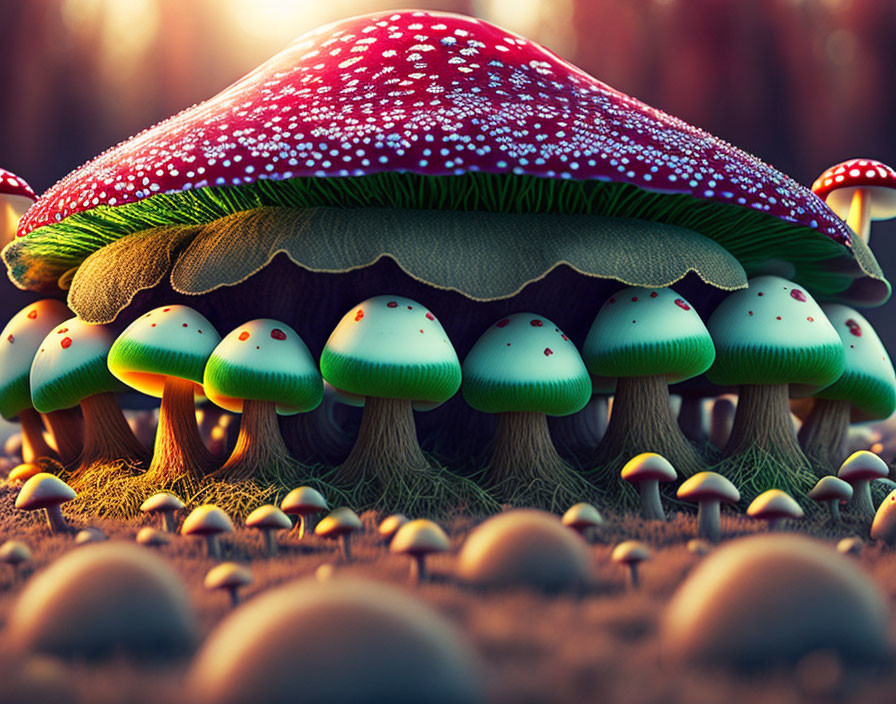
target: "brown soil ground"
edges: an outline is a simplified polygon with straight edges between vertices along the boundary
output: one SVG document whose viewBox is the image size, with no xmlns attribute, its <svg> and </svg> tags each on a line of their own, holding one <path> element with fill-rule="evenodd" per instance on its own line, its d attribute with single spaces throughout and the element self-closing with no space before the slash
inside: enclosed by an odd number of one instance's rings
<svg viewBox="0 0 896 704">
<path fill-rule="evenodd" d="M 286 581 L 312 576 L 321 564 L 334 564 L 338 573 L 360 575 L 405 586 L 463 628 L 477 649 L 488 676 L 491 702 L 520 704 L 539 702 L 593 702 L 628 704 L 690 704 L 887 703 L 894 702 L 896 670 L 847 672 L 825 658 L 810 658 L 797 667 L 747 677 L 724 672 L 686 671 L 663 660 L 657 636 L 659 619 L 670 596 L 701 557 L 690 553 L 685 545 L 695 532 L 695 516 L 677 513 L 664 523 L 647 523 L 633 516 L 613 517 L 591 549 L 595 576 L 593 591 L 583 597 L 549 597 L 523 590 L 480 594 L 452 582 L 454 553 L 431 560 L 434 581 L 415 588 L 407 585 L 408 561 L 385 550 L 375 531 L 375 515 L 364 514 L 365 532 L 354 543 L 352 564 L 339 564 L 337 545 L 312 537 L 301 543 L 285 535 L 280 557 L 265 559 L 260 535 L 243 527 L 224 540 L 224 557 L 250 565 L 256 582 L 243 593 L 247 599 Z M 55 702 L 103 704 L 183 702 L 182 683 L 189 660 L 166 664 L 118 661 L 99 664 L 65 662 L 41 657 L 25 662 L 0 661 L 0 702 Z M 0 485 L 0 539 L 19 539 L 30 545 L 36 557 L 30 567 L 18 573 L 6 566 L 0 567 L 0 628 L 29 575 L 69 550 L 77 549 L 72 536 L 51 536 L 39 518 L 15 510 L 12 505 L 16 490 Z M 201 583 L 214 562 L 206 557 L 200 539 L 177 536 L 170 546 L 160 549 L 188 586 L 205 635 L 231 610 L 226 594 L 206 592 Z M 633 593 L 627 589 L 624 573 L 609 560 L 613 544 L 632 537 L 646 541 L 653 549 L 653 560 L 642 567 L 643 590 Z M 892 600 L 896 593 L 896 554 L 869 542 L 858 561 Z M 836 533 L 825 527 L 820 514 L 792 527 L 832 541 L 847 535 L 867 535 L 867 527 L 854 522 Z M 123 522 L 102 519 L 91 523 L 115 539 L 132 541 L 138 529 L 151 521 Z M 723 515 L 724 538 L 764 530 L 763 526 L 740 516 Z M 456 519 L 446 527 L 456 549 L 475 523 L 472 519 Z M 822 690 L 814 682 L 819 667 L 828 674 Z"/>
</svg>

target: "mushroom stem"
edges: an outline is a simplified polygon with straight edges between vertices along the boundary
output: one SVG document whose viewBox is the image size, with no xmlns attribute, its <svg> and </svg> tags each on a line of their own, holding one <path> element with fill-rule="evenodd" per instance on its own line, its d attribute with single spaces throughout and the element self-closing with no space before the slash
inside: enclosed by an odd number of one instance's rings
<svg viewBox="0 0 896 704">
<path fill-rule="evenodd" d="M 147 482 L 164 485 L 183 478 L 200 479 L 210 468 L 215 460 L 203 442 L 198 429 L 195 412 L 194 399 L 196 385 L 192 381 L 168 377 L 164 384 L 153 458 L 144 478 Z"/>
<path fill-rule="evenodd" d="M 63 516 L 60 507 L 57 505 L 51 505 L 45 507 L 46 516 L 49 529 L 54 534 L 64 534 L 69 532 L 69 527 Z"/>
<path fill-rule="evenodd" d="M 534 506 L 552 511 L 564 509 L 571 504 L 587 499 L 594 492 L 590 484 L 578 475 L 558 454 L 551 438 L 545 413 L 533 412 L 508 412 L 498 414 L 492 453 L 483 478 L 483 484 L 492 490 L 496 499 L 504 503 L 526 506 Z"/>
<path fill-rule="evenodd" d="M 680 477 L 686 478 L 703 469 L 701 460 L 682 432 L 672 411 L 666 378 L 662 376 L 647 376 L 643 377 L 622 377 L 617 380 L 617 386 L 607 430 L 594 456 L 594 463 L 597 467 L 593 481 L 602 487 L 614 488 L 617 495 L 622 484 L 619 474 L 624 464 L 633 457 L 646 451 L 655 452 L 663 456 L 674 466 Z"/>
<path fill-rule="evenodd" d="M 853 496 L 846 506 L 848 510 L 858 515 L 866 517 L 873 517 L 875 513 L 870 490 L 870 480 L 856 480 L 852 482 L 853 490 Z"/>
<path fill-rule="evenodd" d="M 161 511 L 162 514 L 163 528 L 165 532 L 172 533 L 176 533 L 176 525 L 174 512 L 173 510 Z"/>
<path fill-rule="evenodd" d="M 658 486 L 658 480 L 647 480 L 639 481 L 639 491 L 641 499 L 641 509 L 642 517 L 647 520 L 657 520 L 664 521 L 666 518 L 661 501 Z"/>
<path fill-rule="evenodd" d="M 97 463 L 120 461 L 139 461 L 145 458 L 147 451 L 133 434 L 121 410 L 114 393 L 106 392 L 87 397 L 80 402 L 84 418 L 84 443 L 78 461 L 81 468 Z"/>
<path fill-rule="evenodd" d="M 847 225 L 868 245 L 870 238 L 870 222 L 871 198 L 866 189 L 858 187 L 854 190 L 851 201 L 849 213 L 847 219 Z"/>
<path fill-rule="evenodd" d="M 769 532 L 777 532 L 783 530 L 785 523 L 787 519 L 783 517 L 773 518 L 768 521 L 768 528 Z"/>
<path fill-rule="evenodd" d="M 816 475 L 820 477 L 834 473 L 847 455 L 847 440 L 850 421 L 851 405 L 847 400 L 814 399 L 812 407 L 798 434 L 798 439 L 806 455 L 813 462 Z"/>
<path fill-rule="evenodd" d="M 559 451 L 574 458 L 580 455 L 590 457 L 594 452 L 606 430 L 608 418 L 608 408 L 607 397 L 603 395 L 594 395 L 586 406 L 580 411 L 568 416 L 554 417 L 548 418 L 549 427 L 555 444 Z"/>
<path fill-rule="evenodd" d="M 294 529 L 297 533 L 299 540 L 302 540 L 308 528 L 309 521 L 305 514 L 299 514 L 297 523 Z"/>
<path fill-rule="evenodd" d="M 294 483 L 299 477 L 300 464 L 291 456 L 283 440 L 277 421 L 276 405 L 272 401 L 244 400 L 240 422 L 239 433 L 235 447 L 230 457 L 224 465 L 212 473 L 213 477 L 229 481 L 255 480 L 264 483 Z"/>
<path fill-rule="evenodd" d="M 57 453 L 63 466 L 70 466 L 76 463 L 82 448 L 83 436 L 83 422 L 78 408 L 72 408 L 43 414 L 44 423 L 50 431 L 56 443 Z"/>
<path fill-rule="evenodd" d="M 828 505 L 830 514 L 831 522 L 837 525 L 841 524 L 842 520 L 839 508 L 839 499 L 833 499 L 835 500 L 827 501 Z"/>
<path fill-rule="evenodd" d="M 278 554 L 279 546 L 276 536 L 276 532 L 273 530 L 263 530 L 266 553 L 268 557 L 273 557 Z"/>
<path fill-rule="evenodd" d="M 710 420 L 710 429 L 708 439 L 710 444 L 717 448 L 722 449 L 726 444 L 730 436 L 731 430 L 733 426 L 733 420 L 736 412 L 734 403 L 729 398 L 720 398 L 713 403 Z"/>
<path fill-rule="evenodd" d="M 409 577 L 409 581 L 413 584 L 418 584 L 428 580 L 428 574 L 425 561 L 426 559 L 426 554 L 413 554 L 411 557 Z"/>
<path fill-rule="evenodd" d="M 703 408 L 703 398 L 697 395 L 685 393 L 681 395 L 681 405 L 678 416 L 678 424 L 687 439 L 693 443 L 704 444 L 707 440 L 707 435 L 704 427 Z"/>
<path fill-rule="evenodd" d="M 632 590 L 640 590 L 640 580 L 638 564 L 637 562 L 633 562 L 629 564 L 629 574 L 628 572 L 629 580 L 629 584 Z"/>
<path fill-rule="evenodd" d="M 340 549 L 342 560 L 347 563 L 352 561 L 351 548 L 351 537 L 350 533 L 345 533 L 340 536 Z"/>
<path fill-rule="evenodd" d="M 43 457 L 55 457 L 56 453 L 50 448 L 43 436 L 44 426 L 40 415 L 32 408 L 20 410 L 19 417 L 23 438 L 22 451 L 23 462 L 33 462 Z"/>
<path fill-rule="evenodd" d="M 713 542 L 718 542 L 720 538 L 720 500 L 704 500 L 699 502 L 698 509 L 698 536 Z"/>
<path fill-rule="evenodd" d="M 209 534 L 205 535 L 205 539 L 207 550 L 207 555 L 212 558 L 217 560 L 221 560 L 221 549 L 219 537 L 217 534 Z"/>
<path fill-rule="evenodd" d="M 239 588 L 233 587 L 227 590 L 230 596 L 231 600 L 232 607 L 237 607 L 241 603 L 241 599 L 239 593 Z"/>
</svg>

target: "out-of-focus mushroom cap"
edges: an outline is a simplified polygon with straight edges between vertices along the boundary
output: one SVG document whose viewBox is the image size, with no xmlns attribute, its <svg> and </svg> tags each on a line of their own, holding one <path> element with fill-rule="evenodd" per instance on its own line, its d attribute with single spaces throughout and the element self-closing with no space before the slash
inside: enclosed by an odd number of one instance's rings
<svg viewBox="0 0 896 704">
<path fill-rule="evenodd" d="M 198 535 L 202 536 L 233 532 L 233 525 L 228 515 L 215 505 L 205 504 L 194 509 L 184 521 L 181 527 L 181 535 Z"/>
<path fill-rule="evenodd" d="M 396 513 L 388 516 L 379 523 L 378 528 L 378 532 L 381 537 L 386 538 L 391 538 L 401 527 L 409 522 L 408 518 L 403 513 Z"/>
<path fill-rule="evenodd" d="M 798 503 L 787 493 L 776 489 L 772 489 L 764 492 L 755 498 L 747 510 L 747 515 L 753 518 L 765 520 L 790 519 L 802 518 L 805 514 Z"/>
<path fill-rule="evenodd" d="M 346 313 L 331 334 L 321 354 L 320 367 L 324 378 L 336 388 L 357 395 L 409 399 L 419 401 L 443 402 L 455 394 L 461 383 L 461 367 L 455 351 L 442 326 L 430 311 L 415 301 L 404 297 L 385 295 L 366 300 Z"/>
<path fill-rule="evenodd" d="M 441 527 L 432 521 L 425 519 L 416 519 L 405 524 L 397 530 L 390 544 L 390 552 L 412 555 L 419 555 L 447 551 L 451 548 L 449 538 Z"/>
<path fill-rule="evenodd" d="M 18 312 L 6 325 L 0 335 L 0 413 L 5 419 L 10 420 L 23 410 L 32 407 L 29 379 L 32 361 L 43 340 L 52 329 L 70 317 L 72 312 L 60 301 L 53 299 L 44 299 L 28 305 Z"/>
<path fill-rule="evenodd" d="M 101 529 L 94 527 L 88 527 L 81 530 L 79 530 L 75 537 L 75 543 L 81 545 L 91 543 L 106 542 L 110 537 Z"/>
<path fill-rule="evenodd" d="M 616 563 L 628 565 L 635 564 L 651 559 L 652 555 L 648 547 L 642 542 L 635 540 L 627 540 L 617 545 L 614 549 L 611 556 L 612 561 Z"/>
<path fill-rule="evenodd" d="M 54 475 L 42 472 L 28 479 L 22 487 L 15 501 L 15 507 L 24 510 L 33 510 L 56 506 L 76 498 L 77 494 L 70 486 Z"/>
<path fill-rule="evenodd" d="M 575 528 L 588 528 L 598 526 L 603 524 L 604 520 L 598 509 L 591 504 L 586 502 L 581 502 L 569 507 L 560 520 L 564 525 Z"/>
<path fill-rule="evenodd" d="M 288 415 L 312 410 L 320 404 L 323 396 L 323 383 L 317 366 L 306 345 L 293 328 L 279 321 L 271 319 L 256 319 L 239 326 L 224 337 L 211 354 L 204 370 L 204 391 L 212 402 L 232 412 L 241 412 L 244 400 L 256 400 L 275 402 L 279 414 Z"/>
<path fill-rule="evenodd" d="M 853 487 L 841 478 L 830 475 L 822 477 L 808 494 L 808 497 L 818 502 L 837 501 L 847 501 L 853 497 Z"/>
<path fill-rule="evenodd" d="M 171 542 L 171 534 L 149 526 L 145 526 L 139 530 L 135 538 L 136 542 L 142 545 L 153 547 L 165 546 Z"/>
<path fill-rule="evenodd" d="M 280 507 L 283 512 L 287 514 L 304 514 L 315 513 L 329 509 L 327 501 L 318 491 L 311 487 L 303 486 L 290 491 L 282 501 Z"/>
<path fill-rule="evenodd" d="M 677 473 L 669 461 L 659 454 L 651 452 L 645 452 L 634 457 L 626 463 L 621 471 L 621 476 L 624 480 L 635 483 L 643 481 L 653 480 L 661 482 L 667 482 L 674 481 L 677 477 Z"/>
<path fill-rule="evenodd" d="M 36 199 L 36 195 L 29 185 L 20 177 L 5 169 L 0 168 L 0 249 L 13 240 L 20 218 L 33 204 Z"/>
<path fill-rule="evenodd" d="M 362 523 L 360 519 L 355 512 L 346 507 L 339 507 L 330 512 L 326 517 L 319 522 L 315 528 L 315 534 L 324 537 L 334 537 L 343 535 L 354 532 L 361 529 Z"/>
<path fill-rule="evenodd" d="M 807 654 L 821 649 L 832 650 L 846 661 L 863 664 L 884 660 L 890 652 L 888 603 L 876 585 L 853 562 L 823 543 L 802 536 L 773 534 L 741 538 L 725 544 L 700 563 L 677 591 L 666 609 L 662 631 L 663 646 L 670 658 L 726 666 L 756 667 L 781 661 L 795 662 Z"/>
<path fill-rule="evenodd" d="M 10 472 L 7 478 L 9 482 L 18 483 L 23 483 L 32 477 L 43 472 L 43 468 L 39 464 L 31 463 L 22 463 L 13 468 Z"/>
<path fill-rule="evenodd" d="M 841 339 L 845 357 L 845 369 L 842 375 L 832 384 L 814 394 L 819 398 L 849 401 L 853 408 L 852 417 L 854 422 L 888 418 L 896 409 L 896 373 L 888 353 L 874 328 L 857 310 L 841 304 L 825 303 L 822 308 Z"/>
<path fill-rule="evenodd" d="M 740 499 L 740 492 L 727 478 L 717 473 L 705 470 L 694 475 L 681 484 L 677 492 L 677 497 L 685 501 L 696 502 L 707 500 L 716 500 L 726 503 L 737 503 Z"/>
<path fill-rule="evenodd" d="M 452 623 L 409 593 L 381 583 L 351 579 L 334 579 L 323 582 L 304 580 L 267 592 L 234 611 L 211 633 L 195 660 L 188 679 L 191 700 L 200 704 L 289 704 L 299 698 L 309 701 L 325 701 L 334 704 L 415 704 L 423 701 L 438 704 L 473 704 L 485 700 L 474 647 Z"/>
<path fill-rule="evenodd" d="M 204 579 L 204 587 L 209 590 L 224 589 L 237 589 L 252 584 L 254 580 L 253 576 L 250 570 L 244 566 L 234 562 L 224 562 L 213 567 L 206 575 Z"/>
<path fill-rule="evenodd" d="M 273 505 L 264 505 L 257 508 L 250 513 L 246 519 L 245 523 L 247 527 L 262 529 L 275 529 L 280 530 L 292 528 L 292 523 L 286 514 L 280 509 Z"/>
<path fill-rule="evenodd" d="M 850 483 L 858 481 L 869 481 L 887 477 L 889 473 L 889 466 L 877 455 L 869 451 L 863 450 L 852 453 L 842 464 L 837 472 L 839 478 Z"/>
<path fill-rule="evenodd" d="M 462 580 L 481 587 L 525 587 L 550 591 L 578 589 L 586 585 L 591 579 L 591 561 L 586 544 L 577 534 L 564 526 L 556 516 L 541 511 L 522 509 L 498 514 L 479 525 L 470 533 L 460 550 L 457 562 L 457 573 Z"/>
<path fill-rule="evenodd" d="M 804 288 L 778 276 L 759 276 L 750 280 L 748 288 L 728 295 L 706 322 L 716 348 L 716 360 L 705 376 L 715 384 L 801 384 L 818 387 L 833 383 L 843 372 L 845 364 L 842 342 L 821 308 Z"/>
<path fill-rule="evenodd" d="M 34 408 L 43 413 L 74 407 L 87 397 L 100 393 L 122 391 L 125 387 L 108 371 L 107 356 L 115 337 L 107 326 L 90 324 L 75 318 L 69 318 L 51 331 L 44 339 L 34 357 L 30 371 L 30 387 Z"/>
<path fill-rule="evenodd" d="M 170 305 L 157 308 L 143 315 L 129 325 L 115 341 L 109 352 L 108 365 L 111 373 L 129 386 L 147 395 L 161 397 L 166 378 L 171 377 L 194 382 L 196 394 L 203 395 L 203 371 L 208 358 L 220 341 L 220 337 L 214 327 L 203 315 L 191 308 L 183 305 Z"/>
<path fill-rule="evenodd" d="M 617 292 L 604 303 L 594 320 L 583 347 L 583 356 L 590 372 L 595 375 L 612 378 L 663 375 L 672 383 L 685 380 L 701 374 L 709 368 L 715 357 L 712 340 L 701 318 L 688 302 L 671 288 L 653 288 L 631 287 Z"/>
<path fill-rule="evenodd" d="M 159 492 L 150 497 L 143 502 L 140 507 L 141 512 L 152 513 L 167 511 L 178 511 L 185 507 L 184 503 L 176 496 L 169 492 Z"/>
<path fill-rule="evenodd" d="M 812 191 L 826 201 L 827 205 L 844 221 L 848 217 L 853 196 L 856 190 L 860 188 L 866 191 L 870 196 L 870 219 L 875 220 L 884 220 L 896 217 L 896 171 L 887 165 L 874 159 L 858 158 L 842 162 L 831 167 L 822 174 L 812 185 Z"/>
<path fill-rule="evenodd" d="M 462 365 L 463 378 L 462 393 L 465 401 L 475 409 L 488 413 L 526 411 L 558 416 L 568 415 L 582 409 L 590 400 L 592 392 L 591 379 L 578 351 L 566 335 L 548 319 L 532 313 L 516 313 L 503 318 L 486 330 L 471 348 Z"/>
<path fill-rule="evenodd" d="M 894 490 L 881 502 L 876 511 L 870 531 L 870 537 L 875 540 L 880 540 L 892 546 L 896 543 L 896 490 Z"/>
<path fill-rule="evenodd" d="M 80 658 L 121 655 L 171 657 L 181 654 L 194 644 L 197 633 L 195 618 L 184 585 L 168 563 L 151 552 L 132 543 L 108 542 L 86 546 L 65 554 L 30 580 L 9 612 L 6 640 L 16 650 Z"/>
<path fill-rule="evenodd" d="M 31 551 L 27 545 L 19 541 L 12 540 L 8 540 L 0 546 L 0 562 L 8 564 L 16 565 L 32 560 L 32 555 Z"/>
</svg>

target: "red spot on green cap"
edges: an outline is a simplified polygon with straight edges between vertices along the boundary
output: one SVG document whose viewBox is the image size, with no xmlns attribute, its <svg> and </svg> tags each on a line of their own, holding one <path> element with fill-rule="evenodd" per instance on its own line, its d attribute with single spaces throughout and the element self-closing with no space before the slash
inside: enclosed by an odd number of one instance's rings
<svg viewBox="0 0 896 704">
<path fill-rule="evenodd" d="M 609 303 L 612 304 L 616 302 L 616 298 L 614 297 L 612 297 L 609 299 Z"/>
<path fill-rule="evenodd" d="M 636 302 L 638 301 L 638 297 L 636 296 L 635 296 L 631 298 L 632 302 Z"/>
<path fill-rule="evenodd" d="M 507 317 L 497 323 L 495 327 L 502 328 L 508 325 L 510 321 Z"/>
<path fill-rule="evenodd" d="M 62 327 L 64 328 L 60 328 L 57 332 L 57 334 L 63 334 L 69 331 L 67 327 Z"/>
<path fill-rule="evenodd" d="M 530 325 L 534 327 L 542 327 L 544 322 L 538 319 L 532 319 L 534 320 L 530 321 Z"/>
<path fill-rule="evenodd" d="M 797 289 L 792 289 L 790 292 L 790 296 L 794 299 L 801 302 L 807 302 L 807 297 L 801 290 Z"/>
<path fill-rule="evenodd" d="M 12 342 L 13 344 L 15 339 L 14 336 L 12 334 L 9 334 L 7 338 L 8 342 L 12 344 Z"/>
<path fill-rule="evenodd" d="M 545 356 L 549 356 L 553 354 L 553 351 L 549 348 L 545 348 L 544 350 L 544 354 Z"/>
<path fill-rule="evenodd" d="M 568 337 L 564 334 L 561 334 L 561 338 L 565 341 L 568 341 Z"/>
<path fill-rule="evenodd" d="M 432 313 L 428 312 L 424 315 L 427 319 L 432 321 L 435 320 L 435 319 Z"/>
<path fill-rule="evenodd" d="M 851 334 L 857 337 L 862 337 L 862 332 L 861 327 L 858 322 L 853 319 L 849 319 L 844 322 L 849 329 Z"/>
<path fill-rule="evenodd" d="M 680 298 L 674 300 L 674 304 L 686 311 L 691 310 L 691 308 L 687 302 Z"/>
<path fill-rule="evenodd" d="M 810 322 L 814 322 L 814 318 L 812 316 L 808 316 L 807 319 Z"/>
<path fill-rule="evenodd" d="M 655 298 L 659 295 L 655 292 L 651 292 L 650 296 L 651 298 Z"/>
<path fill-rule="evenodd" d="M 251 334 L 247 331 L 242 331 L 238 337 L 239 340 L 242 341 L 249 339 L 250 335 Z"/>
<path fill-rule="evenodd" d="M 270 335 L 272 339 L 284 341 L 287 337 L 284 331 L 278 328 L 276 328 L 271 331 Z"/>
<path fill-rule="evenodd" d="M 183 322 L 182 327 L 187 328 L 188 326 L 188 324 Z"/>
<path fill-rule="evenodd" d="M 396 301 L 391 301 L 387 303 L 387 306 L 391 308 L 396 308 L 398 304 L 397 303 Z"/>
<path fill-rule="evenodd" d="M 72 343 L 72 341 L 70 337 L 66 337 L 62 339 L 60 344 L 63 349 L 66 349 L 70 347 Z"/>
<path fill-rule="evenodd" d="M 357 322 L 364 318 L 364 313 L 362 309 L 358 309 L 358 310 L 355 316 L 354 321 Z"/>
<path fill-rule="evenodd" d="M 31 311 L 26 315 L 30 319 L 36 319 L 38 315 L 38 313 L 36 309 Z"/>
</svg>

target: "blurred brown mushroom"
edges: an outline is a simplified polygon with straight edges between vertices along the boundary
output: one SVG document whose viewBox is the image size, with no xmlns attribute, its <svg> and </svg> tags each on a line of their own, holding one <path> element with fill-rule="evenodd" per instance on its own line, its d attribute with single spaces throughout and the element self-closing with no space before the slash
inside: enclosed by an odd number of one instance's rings
<svg viewBox="0 0 896 704">
<path fill-rule="evenodd" d="M 623 565 L 627 568 L 628 582 L 631 589 L 635 590 L 640 589 L 639 565 L 643 562 L 651 559 L 652 555 L 648 547 L 642 542 L 635 540 L 629 540 L 618 544 L 613 550 L 611 558 L 614 563 Z"/>
<path fill-rule="evenodd" d="M 234 562 L 223 562 L 214 567 L 205 575 L 204 585 L 207 590 L 222 590 L 228 592 L 233 607 L 239 606 L 240 601 L 239 590 L 253 583 L 254 579 L 251 571 L 247 568 Z"/>
<path fill-rule="evenodd" d="M 170 544 L 171 540 L 171 534 L 146 525 L 138 531 L 135 539 L 138 544 L 150 547 L 161 547 Z"/>
<path fill-rule="evenodd" d="M 292 523 L 286 514 L 274 505 L 263 505 L 252 511 L 246 519 L 246 526 L 257 530 L 263 533 L 267 557 L 274 557 L 278 552 L 279 546 L 276 535 L 279 531 L 292 529 Z"/>
<path fill-rule="evenodd" d="M 8 540 L 0 546 L 0 563 L 7 564 L 11 566 L 14 570 L 18 572 L 20 566 L 32 560 L 32 555 L 31 551 L 27 545 L 19 541 L 13 540 Z"/>
<path fill-rule="evenodd" d="M 315 534 L 321 537 L 340 540 L 341 554 L 343 561 L 351 562 L 351 536 L 363 526 L 359 518 L 351 509 L 345 507 L 336 508 L 315 527 Z"/>
<path fill-rule="evenodd" d="M 450 541 L 442 528 L 434 522 L 424 519 L 419 519 L 409 522 L 402 526 L 395 534 L 390 544 L 390 552 L 411 556 L 410 582 L 415 583 L 428 581 L 428 575 L 425 562 L 427 556 L 434 553 L 445 552 L 450 549 Z"/>
<path fill-rule="evenodd" d="M 396 513 L 388 516 L 379 523 L 377 530 L 383 540 L 384 544 L 388 546 L 391 542 L 396 532 L 404 525 L 408 523 L 408 519 L 403 513 Z"/>
<path fill-rule="evenodd" d="M 563 524 L 578 533 L 588 542 L 593 541 L 595 530 L 605 522 L 600 512 L 591 504 L 586 502 L 580 502 L 570 507 L 564 514 L 561 520 Z"/>
<path fill-rule="evenodd" d="M 890 547 L 896 546 L 896 491 L 893 491 L 882 501 L 875 514 L 870 531 L 870 537 L 874 540 L 880 540 Z"/>
<path fill-rule="evenodd" d="M 94 527 L 87 527 L 77 532 L 75 539 L 75 543 L 79 545 L 108 541 L 109 538 L 107 534 L 101 529 Z"/>
<path fill-rule="evenodd" d="M 198 507 L 189 514 L 181 527 L 181 535 L 194 535 L 203 537 L 206 543 L 208 556 L 217 559 L 221 559 L 221 552 L 219 536 L 223 533 L 233 533 L 233 525 L 228 515 L 215 505 L 206 504 Z"/>
</svg>

